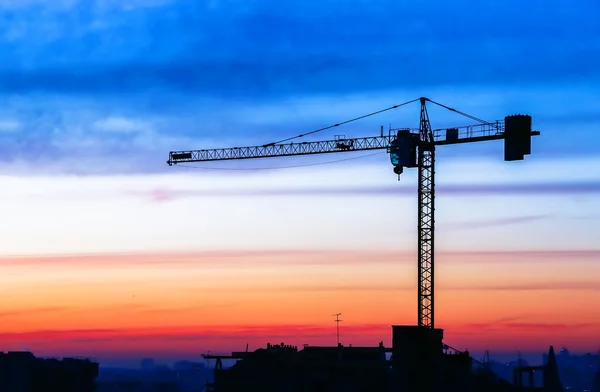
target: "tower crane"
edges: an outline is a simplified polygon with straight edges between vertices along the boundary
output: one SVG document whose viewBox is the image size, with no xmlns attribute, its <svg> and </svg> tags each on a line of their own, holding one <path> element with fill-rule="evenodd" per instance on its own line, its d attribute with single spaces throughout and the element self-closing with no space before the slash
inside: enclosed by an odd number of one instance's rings
<svg viewBox="0 0 600 392">
<path fill-rule="evenodd" d="M 169 166 L 183 163 L 233 160 L 307 155 L 375 150 L 387 150 L 394 170 L 399 179 L 405 168 L 418 168 L 418 291 L 417 322 L 419 327 L 434 329 L 434 274 L 435 154 L 437 146 L 497 140 L 504 140 L 504 161 L 523 160 L 525 155 L 531 154 L 531 136 L 538 136 L 541 132 L 532 130 L 532 118 L 528 115 L 511 115 L 491 123 L 423 97 L 416 99 L 327 127 L 276 142 L 258 146 L 180 151 L 171 151 L 167 162 Z M 342 136 L 329 140 L 294 143 L 288 141 L 342 125 L 406 105 L 420 101 L 420 128 L 391 128 L 386 136 L 382 130 L 380 135 L 355 138 L 346 138 Z M 479 124 L 432 130 L 426 105 L 427 101 L 434 104 L 469 118 Z"/>
</svg>

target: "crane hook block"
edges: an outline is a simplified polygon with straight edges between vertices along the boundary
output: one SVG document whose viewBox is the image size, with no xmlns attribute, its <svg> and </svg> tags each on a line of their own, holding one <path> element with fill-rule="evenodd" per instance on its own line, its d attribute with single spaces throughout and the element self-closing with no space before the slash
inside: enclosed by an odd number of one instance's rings
<svg viewBox="0 0 600 392">
<path fill-rule="evenodd" d="M 394 167 L 394 172 L 397 174 L 401 174 L 403 170 L 401 169 L 404 167 L 410 168 L 417 167 L 417 149 L 419 138 L 419 134 L 413 134 L 408 130 L 399 130 L 396 137 L 391 141 L 389 150 L 391 163 Z"/>
</svg>

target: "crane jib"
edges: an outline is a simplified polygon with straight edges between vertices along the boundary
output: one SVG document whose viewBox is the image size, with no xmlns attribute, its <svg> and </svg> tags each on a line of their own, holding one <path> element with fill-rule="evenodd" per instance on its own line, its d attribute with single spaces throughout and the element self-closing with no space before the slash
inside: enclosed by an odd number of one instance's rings
<svg viewBox="0 0 600 392">
<path fill-rule="evenodd" d="M 387 149 L 390 153 L 395 150 L 391 159 L 400 159 L 406 164 L 402 167 L 414 167 L 411 153 L 406 158 L 400 158 L 394 144 L 407 145 L 403 141 L 409 133 L 413 138 L 418 136 L 414 129 L 404 128 L 390 129 L 390 134 L 368 137 L 350 138 L 340 137 L 330 140 L 280 144 L 269 144 L 257 146 L 180 151 L 173 151 L 169 153 L 168 164 L 230 160 L 307 155 Z M 435 146 L 505 139 L 506 160 L 521 159 L 520 151 L 530 151 L 530 136 L 537 136 L 539 132 L 530 130 L 530 120 L 516 116 L 508 116 L 509 131 L 505 133 L 505 121 L 450 128 L 436 129 L 432 131 Z M 523 148 L 516 147 L 519 143 L 523 144 Z M 410 144 L 409 140 L 405 141 Z"/>
</svg>

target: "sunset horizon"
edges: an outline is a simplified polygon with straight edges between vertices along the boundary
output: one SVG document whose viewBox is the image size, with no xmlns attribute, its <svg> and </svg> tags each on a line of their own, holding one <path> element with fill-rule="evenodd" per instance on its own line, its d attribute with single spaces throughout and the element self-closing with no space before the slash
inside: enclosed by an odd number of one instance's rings
<svg viewBox="0 0 600 392">
<path fill-rule="evenodd" d="M 254 349 L 281 342 L 296 345 L 336 345 L 333 313 L 342 312 L 342 343 L 356 346 L 391 345 L 391 325 L 416 325 L 416 252 L 395 250 L 307 250 L 209 250 L 205 251 L 35 256 L 0 257 L 0 265 L 13 280 L 8 288 L 19 301 L 5 298 L 0 315 L 5 321 L 0 338 L 6 350 L 20 350 L 26 347 L 37 355 L 89 356 L 118 364 L 121 358 L 149 357 L 196 358 L 207 352 L 243 351 L 247 345 Z M 600 257 L 600 250 L 570 251 L 524 250 L 520 251 L 438 251 L 439 272 L 436 281 L 438 300 L 436 326 L 445 330 L 445 342 L 455 348 L 480 353 L 489 350 L 492 358 L 545 352 L 549 346 L 566 347 L 573 352 L 595 352 L 591 343 L 600 324 L 599 316 L 590 314 L 581 321 L 586 305 L 582 300 L 599 290 L 596 281 L 579 274 L 559 282 L 543 277 L 536 279 L 509 279 L 512 274 L 563 263 L 586 265 Z M 44 279 L 37 279 L 29 272 L 26 282 L 18 278 L 33 267 Z M 570 311 L 552 316 L 553 308 L 568 305 Z M 515 268 L 514 272 L 505 272 L 506 268 Z M 36 298 L 44 298 L 44 307 Z M 578 323 L 565 322 L 578 318 Z"/>
<path fill-rule="evenodd" d="M 41 357 L 90 356 L 105 364 L 134 363 L 142 358 L 201 360 L 203 352 L 253 351 L 272 343 L 336 346 L 335 313 L 341 313 L 340 340 L 346 346 L 392 346 L 392 325 L 418 325 L 418 169 L 407 165 L 399 178 L 386 145 L 375 151 L 333 147 L 325 154 L 207 162 L 182 162 L 169 167 L 170 152 L 252 146 L 383 137 L 401 128 L 420 129 L 424 103 L 432 129 L 443 130 L 484 124 L 495 141 L 435 144 L 435 328 L 444 329 L 444 343 L 480 359 L 488 349 L 492 358 L 516 359 L 520 354 L 539 362 L 550 346 L 578 353 L 597 353 L 600 343 L 600 273 L 600 145 L 598 21 L 600 1 L 581 0 L 582 8 L 567 2 L 480 2 L 431 0 L 426 7 L 410 2 L 275 1 L 75 0 L 0 1 L 0 16 L 7 27 L 0 35 L 0 98 L 0 319 L 0 351 L 30 351 Z M 514 115 L 532 116 L 531 154 L 523 160 L 505 161 L 505 118 Z M 433 144 L 418 139 L 419 155 Z"/>
</svg>

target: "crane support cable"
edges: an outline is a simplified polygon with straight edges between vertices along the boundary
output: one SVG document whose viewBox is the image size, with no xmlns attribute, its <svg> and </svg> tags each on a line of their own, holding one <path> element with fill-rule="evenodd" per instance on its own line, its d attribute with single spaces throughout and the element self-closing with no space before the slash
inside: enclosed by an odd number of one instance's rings
<svg viewBox="0 0 600 392">
<path fill-rule="evenodd" d="M 198 169 L 202 170 L 225 171 L 255 171 L 272 170 L 276 170 L 298 168 L 316 166 L 328 165 L 343 162 L 354 160 L 362 159 L 381 154 L 386 152 L 379 152 L 353 157 L 328 161 L 305 164 L 292 165 L 282 166 L 264 167 L 248 168 L 220 168 L 201 166 L 197 166 L 181 164 L 177 165 L 177 166 L 185 168 Z"/>
<path fill-rule="evenodd" d="M 419 98 L 409 101 L 396 105 L 361 116 L 348 120 L 325 127 L 291 137 L 274 142 L 263 145 L 263 147 L 266 147 L 292 140 L 323 131 L 353 122 L 362 119 L 382 113 L 391 110 L 419 101 Z"/>
<path fill-rule="evenodd" d="M 460 111 L 437 102 L 428 99 L 428 102 L 432 102 L 431 103 L 444 108 L 448 110 L 456 113 L 471 119 L 479 122 L 483 124 L 493 124 L 489 122 L 476 117 Z"/>
</svg>

